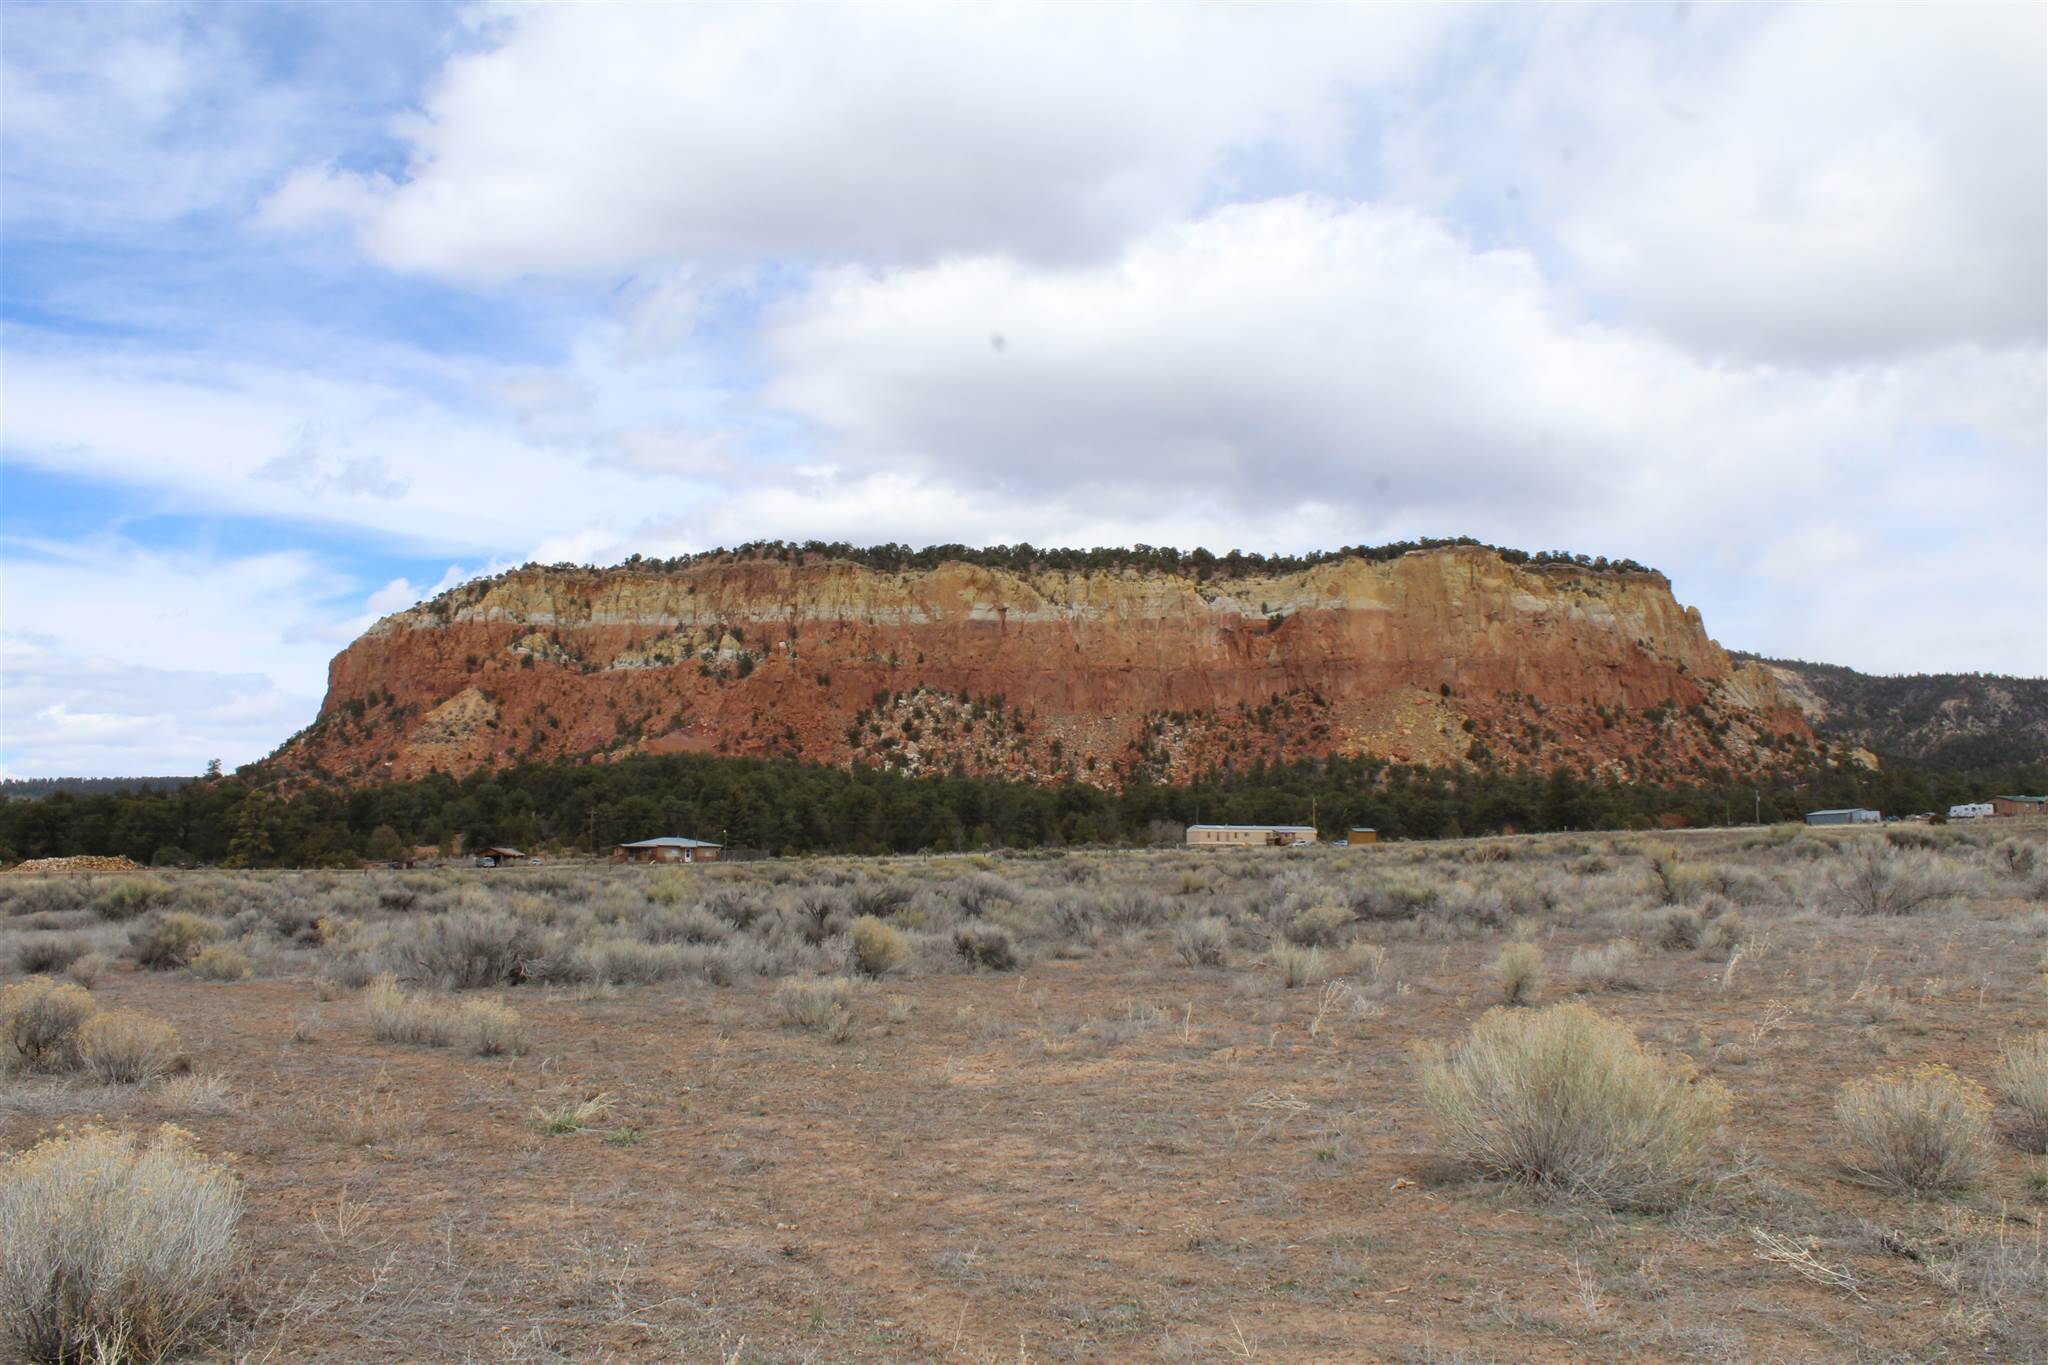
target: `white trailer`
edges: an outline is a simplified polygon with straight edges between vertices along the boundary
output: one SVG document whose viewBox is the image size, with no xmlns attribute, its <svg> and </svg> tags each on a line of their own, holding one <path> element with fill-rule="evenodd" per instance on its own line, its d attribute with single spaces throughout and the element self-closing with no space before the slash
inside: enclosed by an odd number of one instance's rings
<svg viewBox="0 0 2048 1365">
<path fill-rule="evenodd" d="M 1994 813 L 1993 805 L 1987 803 L 1969 803 L 1953 805 L 1948 809 L 1948 819 L 1953 820 L 1965 820 L 1991 817 Z"/>
</svg>

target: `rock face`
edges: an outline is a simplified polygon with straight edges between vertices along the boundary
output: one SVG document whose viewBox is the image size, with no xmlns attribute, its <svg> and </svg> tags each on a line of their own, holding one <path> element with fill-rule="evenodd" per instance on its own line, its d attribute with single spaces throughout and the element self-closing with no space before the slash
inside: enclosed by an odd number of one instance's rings
<svg viewBox="0 0 2048 1365">
<path fill-rule="evenodd" d="M 1140 771 L 1159 781 L 1185 780 L 1208 768 L 1334 754 L 1433 764 L 1494 762 L 1652 779 L 1772 766 L 1811 740 L 1806 721 L 1765 667 L 1734 664 L 1657 573 L 1511 562 L 1492 550 L 1464 547 L 1323 562 L 1301 572 L 1204 580 L 1192 571 L 1013 572 L 960 561 L 899 573 L 814 555 L 711 556 L 674 566 L 597 570 L 531 567 L 470 584 L 379 622 L 334 660 L 321 717 L 274 756 L 280 774 L 358 782 L 544 761 L 686 751 L 868 763 L 900 770 L 1121 784 Z"/>
</svg>

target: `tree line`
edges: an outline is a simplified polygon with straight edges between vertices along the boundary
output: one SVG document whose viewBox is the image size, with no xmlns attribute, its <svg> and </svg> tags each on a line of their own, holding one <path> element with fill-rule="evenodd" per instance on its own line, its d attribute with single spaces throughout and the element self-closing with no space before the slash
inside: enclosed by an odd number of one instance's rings
<svg viewBox="0 0 2048 1365">
<path fill-rule="evenodd" d="M 787 761 L 676 754 L 595 765 L 538 764 L 458 779 L 442 775 L 357 789 L 315 788 L 285 797 L 236 776 L 138 792 L 54 796 L 0 805 L 0 855 L 13 859 L 82 854 L 124 855 L 139 862 L 267 867 L 341 866 L 399 857 L 421 845 L 453 852 L 492 843 L 556 851 L 594 850 L 659 835 L 682 835 L 781 854 L 905 852 L 1173 842 L 1188 823 L 1315 823 L 1326 838 L 1363 825 L 1393 839 L 1423 839 L 1487 833 L 1701 826 L 1796 819 L 1812 808 L 1860 805 L 1895 813 L 1937 811 L 1996 792 L 2048 789 L 2048 771 L 2025 767 L 1967 777 L 1818 759 L 1801 769 L 1756 779 L 1723 771 L 1688 784 L 1631 783 L 1520 768 L 1431 768 L 1366 758 L 1324 758 L 1214 772 L 1188 784 L 1169 786 L 1138 780 L 1116 792 L 1078 783 L 1050 786 L 963 777 L 907 777 L 864 766 L 837 768 Z"/>
<path fill-rule="evenodd" d="M 978 547 L 955 543 L 918 547 L 897 543 L 868 546 L 815 540 L 794 542 L 764 540 L 672 558 L 630 556 L 618 567 L 639 572 L 676 572 L 704 563 L 768 560 L 798 565 L 810 559 L 844 561 L 882 572 L 928 571 L 946 563 L 963 563 L 1024 574 L 1039 572 L 1091 572 L 1131 569 L 1190 576 L 1200 581 L 1297 573 L 1320 565 L 1353 558 L 1379 563 L 1418 551 L 1465 547 L 1489 551 L 1511 565 L 1560 565 L 1595 572 L 1655 572 L 1637 561 L 1558 550 L 1532 552 L 1490 545 L 1469 536 L 1441 538 L 1428 537 L 1293 555 L 1231 550 L 1221 555 L 1202 547 L 1184 551 L 1172 546 L 1040 547 L 1025 543 Z M 561 563 L 545 566 L 530 562 L 512 573 L 546 569 L 563 572 L 601 572 L 595 566 Z M 480 581 L 450 590 L 451 596 L 475 591 Z"/>
</svg>

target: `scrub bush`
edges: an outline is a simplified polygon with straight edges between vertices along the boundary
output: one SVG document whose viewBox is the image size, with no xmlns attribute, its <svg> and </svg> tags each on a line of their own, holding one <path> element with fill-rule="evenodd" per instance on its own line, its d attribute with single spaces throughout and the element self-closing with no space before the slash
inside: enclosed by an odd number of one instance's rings
<svg viewBox="0 0 2048 1365">
<path fill-rule="evenodd" d="M 1574 1002 L 1533 1012 L 1495 1008 L 1479 1020 L 1462 1046 L 1425 1057 L 1421 1075 L 1424 1097 L 1450 1155 L 1489 1176 L 1550 1188 L 1617 1208 L 1662 1208 L 1677 1203 L 1709 1177 L 1710 1147 L 1729 1106 L 1725 1093 L 1645 1051 L 1629 1028 Z"/>
<path fill-rule="evenodd" d="M 166 1125 L 144 1144 L 100 1127 L 45 1141 L 0 1168 L 0 1331 L 21 1358 L 43 1365 L 120 1365 L 161 1360 L 185 1345 L 219 1316 L 237 1266 L 236 1229 L 241 1210 L 240 1190 L 228 1169 L 196 1152 L 184 1132 Z"/>
</svg>

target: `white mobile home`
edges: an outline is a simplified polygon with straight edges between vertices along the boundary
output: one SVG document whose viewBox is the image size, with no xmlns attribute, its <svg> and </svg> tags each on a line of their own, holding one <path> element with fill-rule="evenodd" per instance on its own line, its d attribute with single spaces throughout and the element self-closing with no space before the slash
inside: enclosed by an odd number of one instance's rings
<svg viewBox="0 0 2048 1365">
<path fill-rule="evenodd" d="M 1316 843 L 1318 831 L 1312 826 L 1286 825 L 1235 825 L 1195 824 L 1186 829 L 1186 846 L 1191 848 L 1258 847 L 1284 847 Z"/>
</svg>

